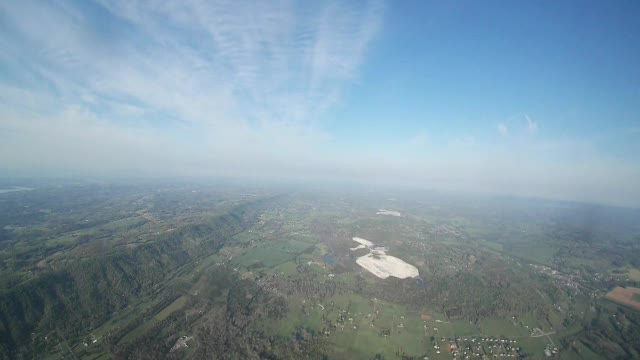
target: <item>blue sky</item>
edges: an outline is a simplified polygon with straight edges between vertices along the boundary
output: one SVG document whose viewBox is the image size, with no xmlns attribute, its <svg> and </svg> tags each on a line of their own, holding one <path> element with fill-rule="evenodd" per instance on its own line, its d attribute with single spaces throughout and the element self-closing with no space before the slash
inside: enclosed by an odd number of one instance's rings
<svg viewBox="0 0 640 360">
<path fill-rule="evenodd" d="M 0 5 L 0 167 L 8 174 L 54 175 L 247 176 L 260 178 L 328 180 L 402 185 L 455 191 L 500 193 L 640 206 L 640 29 L 640 6 L 637 2 L 567 1 L 348 2 L 138 1 L 110 1 L 7 1 Z"/>
</svg>

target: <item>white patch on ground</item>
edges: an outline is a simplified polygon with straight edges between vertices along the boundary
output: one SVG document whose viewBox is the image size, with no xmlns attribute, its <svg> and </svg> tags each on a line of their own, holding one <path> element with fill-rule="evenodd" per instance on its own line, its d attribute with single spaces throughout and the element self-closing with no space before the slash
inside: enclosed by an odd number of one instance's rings
<svg viewBox="0 0 640 360">
<path fill-rule="evenodd" d="M 416 267 L 403 261 L 403 260 L 386 254 L 382 248 L 371 249 L 376 245 L 367 240 L 358 237 L 354 237 L 351 239 L 362 244 L 357 247 L 350 250 L 354 250 L 366 247 L 370 249 L 370 253 L 366 255 L 359 257 L 356 261 L 357 264 L 369 271 L 381 279 L 385 279 L 390 276 L 396 277 L 401 279 L 419 276 L 419 272 Z"/>
<path fill-rule="evenodd" d="M 169 352 L 171 353 L 182 348 L 188 348 L 188 344 L 186 343 L 193 337 L 187 336 L 183 336 L 179 338 L 175 344 L 170 350 Z"/>
<path fill-rule="evenodd" d="M 361 238 L 357 237 L 353 237 L 352 240 L 357 242 L 364 246 L 365 247 L 369 247 L 369 248 L 375 245 L 375 244 L 368 240 Z M 356 248 L 361 248 L 360 246 Z"/>
<path fill-rule="evenodd" d="M 378 215 L 386 215 L 400 217 L 401 215 L 401 213 L 397 211 L 388 210 L 384 209 L 377 209 L 379 210 L 375 213 Z"/>
<path fill-rule="evenodd" d="M 414 266 L 409 264 L 398 258 L 388 255 L 370 254 L 357 258 L 356 262 L 361 266 L 381 279 L 385 279 L 390 276 L 396 277 L 401 279 L 413 277 L 417 277 L 419 274 L 418 269 Z"/>
</svg>

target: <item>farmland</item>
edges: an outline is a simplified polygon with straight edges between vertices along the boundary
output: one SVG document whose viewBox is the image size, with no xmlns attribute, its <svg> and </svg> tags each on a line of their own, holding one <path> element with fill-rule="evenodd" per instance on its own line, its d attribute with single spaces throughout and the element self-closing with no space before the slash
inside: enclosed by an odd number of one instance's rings
<svg viewBox="0 0 640 360">
<path fill-rule="evenodd" d="M 615 302 L 640 310 L 640 288 L 636 288 L 628 287 L 625 288 L 621 287 L 616 287 L 610 292 L 605 296 L 609 299 Z"/>
<path fill-rule="evenodd" d="M 603 210 L 601 228 L 594 228 L 588 237 L 578 231 L 581 219 L 558 210 L 531 212 L 527 202 L 486 199 L 482 209 L 464 206 L 464 202 L 416 195 L 291 191 L 167 184 L 138 186 L 67 185 L 0 194 L 0 204 L 9 215 L 2 219 L 0 303 L 0 358 L 210 358 L 224 352 L 230 358 L 264 357 L 271 358 L 392 359 L 425 358 L 435 359 L 499 357 L 536 358 L 607 358 L 639 355 L 639 335 L 637 231 L 614 233 L 614 229 L 634 227 L 630 224 L 619 225 L 619 209 L 609 218 Z M 357 261 L 366 256 L 391 256 L 416 269 L 410 276 L 377 276 Z M 605 247 L 603 241 L 618 241 Z"/>
</svg>

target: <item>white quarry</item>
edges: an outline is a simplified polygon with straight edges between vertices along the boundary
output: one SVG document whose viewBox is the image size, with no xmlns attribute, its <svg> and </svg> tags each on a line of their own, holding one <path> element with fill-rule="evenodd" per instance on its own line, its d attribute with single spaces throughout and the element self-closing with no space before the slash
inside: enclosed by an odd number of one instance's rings
<svg viewBox="0 0 640 360">
<path fill-rule="evenodd" d="M 401 213 L 397 211 L 388 210 L 384 209 L 377 209 L 379 210 L 375 213 L 378 215 L 384 215 L 400 217 L 401 215 Z"/>
<path fill-rule="evenodd" d="M 361 245 L 350 249 L 353 251 L 365 248 L 369 249 L 369 253 L 356 259 L 356 263 L 376 276 L 384 280 L 390 276 L 402 279 L 407 278 L 419 277 L 419 270 L 414 266 L 394 256 L 387 255 L 385 248 L 379 247 L 370 241 L 359 237 L 353 237 L 352 240 L 357 242 Z"/>
</svg>

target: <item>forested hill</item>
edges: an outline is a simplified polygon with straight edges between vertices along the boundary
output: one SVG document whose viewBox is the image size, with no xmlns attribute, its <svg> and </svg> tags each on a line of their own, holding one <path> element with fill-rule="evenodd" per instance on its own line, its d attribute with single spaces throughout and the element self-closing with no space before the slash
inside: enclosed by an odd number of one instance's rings
<svg viewBox="0 0 640 360">
<path fill-rule="evenodd" d="M 163 282 L 198 259 L 216 252 L 228 239 L 256 221 L 258 214 L 255 210 L 262 202 L 257 201 L 252 203 L 239 205 L 224 214 L 212 217 L 200 222 L 177 227 L 173 231 L 160 234 L 156 239 L 134 247 L 107 248 L 100 254 L 96 253 L 83 259 L 74 260 L 56 268 L 39 271 L 34 277 L 0 293 L 0 358 L 13 358 L 21 354 L 28 358 L 38 352 L 31 335 L 52 333 L 61 339 L 74 338 L 101 324 L 139 298 L 147 296 L 152 297 L 161 289 Z M 166 291 L 160 297 L 172 298 L 172 293 Z"/>
</svg>

